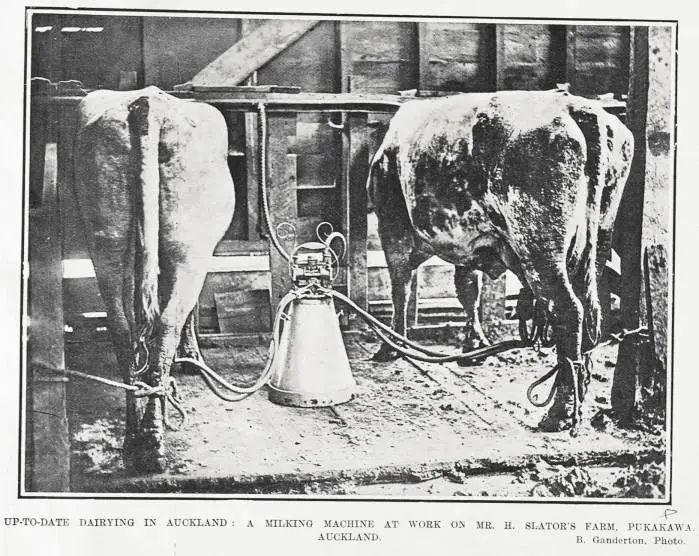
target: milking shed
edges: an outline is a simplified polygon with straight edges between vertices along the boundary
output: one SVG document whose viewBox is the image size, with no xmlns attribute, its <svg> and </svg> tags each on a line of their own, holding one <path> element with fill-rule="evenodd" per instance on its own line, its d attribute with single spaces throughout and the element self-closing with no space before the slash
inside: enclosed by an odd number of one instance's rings
<svg viewBox="0 0 699 556">
<path fill-rule="evenodd" d="M 229 494 L 374 494 L 440 497 L 484 492 L 505 497 L 536 496 L 541 484 L 566 483 L 566 466 L 583 465 L 593 486 L 596 470 L 613 468 L 618 475 L 632 476 L 636 467 L 650 466 L 658 477 L 651 497 L 663 500 L 669 351 L 672 205 L 674 34 L 672 25 L 486 21 L 452 18 L 282 18 L 265 15 L 123 13 L 33 10 L 28 13 L 30 88 L 29 100 L 27 308 L 25 492 L 176 492 Z M 552 351 L 522 347 L 488 357 L 476 367 L 401 359 L 385 363 L 371 361 L 379 340 L 353 311 L 338 306 L 344 344 L 357 387 L 356 397 L 346 404 L 312 409 L 270 404 L 263 390 L 233 405 L 214 398 L 193 375 L 178 375 L 180 402 L 189 418 L 183 428 L 166 433 L 167 472 L 148 476 L 129 475 L 119 460 L 124 419 L 123 390 L 83 378 L 59 375 L 55 369 L 70 369 L 116 381 L 120 380 L 105 323 L 105 313 L 71 186 L 77 102 L 93 89 L 134 90 L 153 85 L 182 99 L 211 104 L 223 114 L 228 128 L 228 166 L 235 186 L 236 208 L 230 225 L 212 257 L 196 309 L 196 329 L 208 364 L 234 383 L 253 383 L 263 369 L 277 304 L 293 286 L 288 263 L 271 243 L 281 224 L 291 224 L 296 235 L 285 248 L 315 240 L 317 226 L 325 221 L 346 238 L 346 255 L 340 262 L 331 287 L 382 321 L 391 317 L 391 283 L 366 189 L 370 163 L 393 114 L 406 102 L 460 93 L 567 88 L 572 94 L 601 99 L 606 110 L 622 119 L 635 137 L 634 160 L 615 226 L 614 251 L 599 287 L 603 313 L 603 346 L 597 352 L 583 417 L 588 422 L 577 437 L 535 431 L 540 410 L 527 402 L 526 387 L 553 366 Z M 454 267 L 435 256 L 422 265 L 412 279 L 408 321 L 410 337 L 448 351 L 463 327 L 464 315 L 454 285 Z M 480 310 L 486 334 L 492 342 L 518 337 L 514 308 L 520 284 L 508 276 L 484 281 Z M 492 478 L 507 470 L 513 478 L 543 460 L 565 467 L 540 473 L 538 483 Z M 634 490 L 591 488 L 564 494 L 585 497 L 641 496 Z M 645 334 L 624 336 L 623 331 L 642 329 Z M 640 431 L 624 425 L 650 423 Z"/>
</svg>

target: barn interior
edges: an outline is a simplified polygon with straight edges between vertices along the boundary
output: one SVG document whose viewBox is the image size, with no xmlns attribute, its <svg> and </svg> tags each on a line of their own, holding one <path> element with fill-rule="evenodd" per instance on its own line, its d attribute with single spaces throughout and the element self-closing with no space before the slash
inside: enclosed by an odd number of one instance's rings
<svg viewBox="0 0 699 556">
<path fill-rule="evenodd" d="M 173 492 L 235 494 L 303 494 L 429 497 L 474 496 L 572 496 L 594 498 L 625 496 L 665 500 L 667 398 L 670 392 L 668 342 L 672 212 L 673 38 L 672 26 L 487 22 L 464 19 L 298 19 L 35 11 L 29 19 L 31 81 L 27 193 L 29 274 L 25 480 L 26 492 Z M 270 244 L 269 230 L 284 222 L 293 224 L 297 243 L 314 240 L 317 225 L 326 221 L 346 236 L 348 249 L 332 287 L 384 322 L 391 316 L 390 281 L 373 214 L 367 211 L 366 181 L 370 160 L 393 113 L 408 99 L 467 92 L 568 88 L 574 94 L 600 99 L 637 137 L 634 164 L 616 224 L 614 246 L 599 293 L 603 301 L 605 340 L 623 329 L 650 328 L 650 342 L 629 338 L 602 346 L 594 355 L 596 367 L 585 407 L 585 429 L 575 438 L 535 430 L 542 411 L 527 402 L 526 387 L 555 364 L 552 350 L 519 349 L 490 357 L 477 367 L 415 362 L 404 358 L 387 364 L 370 361 L 380 343 L 348 310 L 338 316 L 359 394 L 352 402 L 331 408 L 305 409 L 271 405 L 264 390 L 234 405 L 214 398 L 196 376 L 178 376 L 188 424 L 168 434 L 169 472 L 153 476 L 129 477 L 119 459 L 124 416 L 123 391 L 104 384 L 48 373 L 31 362 L 117 379 L 118 373 L 106 328 L 105 315 L 70 185 L 76 105 L 87 89 L 129 90 L 151 85 L 219 108 L 229 130 L 228 163 L 238 199 L 231 225 L 216 250 L 197 308 L 197 329 L 207 362 L 228 378 L 251 383 L 263 368 L 276 305 L 291 286 L 287 263 Z M 464 320 L 454 287 L 454 267 L 435 257 L 421 266 L 413 282 L 409 319 L 411 337 L 453 351 Z M 520 286 L 512 274 L 485 281 L 482 308 L 483 327 L 491 342 L 516 337 L 518 325 L 513 312 Z M 268 106 L 265 147 L 260 146 L 260 122 L 257 104 Z M 265 222 L 262 194 L 267 196 L 271 222 Z M 266 189 L 260 189 L 260 164 L 266 168 Z M 575 486 L 581 472 L 588 487 Z M 653 477 L 638 485 L 642 472 Z"/>
</svg>

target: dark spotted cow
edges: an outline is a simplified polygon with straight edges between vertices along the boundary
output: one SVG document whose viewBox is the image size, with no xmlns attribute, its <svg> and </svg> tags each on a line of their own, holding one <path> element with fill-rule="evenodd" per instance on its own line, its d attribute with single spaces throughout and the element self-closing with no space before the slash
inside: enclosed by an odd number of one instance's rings
<svg viewBox="0 0 699 556">
<path fill-rule="evenodd" d="M 600 320 L 597 280 L 610 244 L 612 229 L 633 154 L 633 137 L 627 128 L 597 102 L 555 91 L 537 92 L 513 91 L 497 93 L 464 94 L 436 99 L 409 101 L 397 111 L 373 160 L 368 184 L 370 199 L 378 214 L 379 233 L 390 273 L 394 310 L 392 327 L 402 334 L 406 329 L 405 313 L 411 273 L 432 254 L 456 265 L 455 285 L 467 313 L 466 350 L 486 342 L 477 317 L 482 270 L 494 278 L 509 268 L 517 276 L 538 307 L 551 307 L 555 341 L 560 369 L 560 388 L 540 427 L 553 431 L 568 427 L 572 421 L 574 371 L 578 374 L 582 398 L 589 370 L 583 362 L 585 352 L 599 342 Z M 386 360 L 398 355 L 384 345 L 375 358 Z"/>
<path fill-rule="evenodd" d="M 101 294 L 107 309 L 108 324 L 124 381 L 131 383 L 138 380 L 160 389 L 157 394 L 140 398 L 127 395 L 127 428 L 123 454 L 127 467 L 139 471 L 161 471 L 164 466 L 163 436 L 164 394 L 174 354 L 198 356 L 192 312 L 203 284 L 211 254 L 231 221 L 235 202 L 233 185 L 227 164 L 228 139 L 226 124 L 221 114 L 209 105 L 177 99 L 152 86 L 142 90 L 124 92 L 96 91 L 89 94 L 78 105 L 79 120 L 74 152 L 75 192 Z"/>
</svg>

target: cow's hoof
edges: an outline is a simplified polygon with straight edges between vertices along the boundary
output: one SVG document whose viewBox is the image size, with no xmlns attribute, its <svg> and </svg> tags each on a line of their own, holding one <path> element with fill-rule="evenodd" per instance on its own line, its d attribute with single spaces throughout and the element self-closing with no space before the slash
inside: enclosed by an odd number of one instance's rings
<svg viewBox="0 0 699 556">
<path fill-rule="evenodd" d="M 133 435 L 125 439 L 123 455 L 124 465 L 127 473 L 134 475 L 163 473 L 166 469 L 165 457 L 162 451 L 153 445 L 152 441 L 144 436 L 150 431 L 144 431 L 144 434 Z"/>
<path fill-rule="evenodd" d="M 393 361 L 399 358 L 400 356 L 399 352 L 386 344 L 382 344 L 381 348 L 377 352 L 372 358 L 373 361 L 378 362 L 388 362 Z"/>
<path fill-rule="evenodd" d="M 461 367 L 469 367 L 478 366 L 482 364 L 484 360 L 482 357 L 477 359 L 465 357 L 457 360 L 457 365 Z"/>
<path fill-rule="evenodd" d="M 178 373 L 184 375 L 195 375 L 199 374 L 200 370 L 198 366 L 192 363 L 186 362 L 178 362 L 177 366 L 178 368 Z"/>
<path fill-rule="evenodd" d="M 465 354 L 475 350 L 490 346 L 492 344 L 484 337 L 479 338 L 467 339 L 462 345 L 462 352 Z M 484 357 L 474 358 L 464 357 L 464 358 L 457 360 L 457 364 L 464 367 L 471 366 L 477 366 L 482 364 L 484 360 Z"/>
<path fill-rule="evenodd" d="M 573 428 L 573 410 L 572 403 L 567 403 L 556 401 L 549 409 L 539 423 L 538 427 L 541 432 L 561 432 Z"/>
<path fill-rule="evenodd" d="M 127 433 L 124 441 L 123 458 L 126 470 L 132 474 L 159 473 L 164 472 L 166 468 L 164 444 L 164 425 L 161 400 L 152 396 L 147 402 L 138 432 Z"/>
</svg>

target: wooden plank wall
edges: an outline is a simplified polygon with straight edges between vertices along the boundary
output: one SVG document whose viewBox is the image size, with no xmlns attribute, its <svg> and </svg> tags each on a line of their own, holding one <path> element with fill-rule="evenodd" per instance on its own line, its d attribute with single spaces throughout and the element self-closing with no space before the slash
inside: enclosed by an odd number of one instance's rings
<svg viewBox="0 0 699 556">
<path fill-rule="evenodd" d="M 417 82 L 418 71 L 417 46 L 417 31 L 416 24 L 412 22 L 369 21 L 367 22 L 345 22 L 341 23 L 342 42 L 344 46 L 342 57 L 344 68 L 344 77 L 341 92 L 356 92 L 393 93 L 399 90 L 414 88 Z"/>
<path fill-rule="evenodd" d="M 419 88 L 428 90 L 473 92 L 495 90 L 494 70 L 495 66 L 495 25 L 475 23 L 429 22 L 419 24 Z"/>
<path fill-rule="evenodd" d="M 33 49 L 32 62 L 32 75 L 46 77 L 54 81 L 77 79 L 89 88 L 109 88 L 114 89 L 118 87 L 120 71 L 137 71 L 142 78 L 143 52 L 141 38 L 141 26 L 143 18 L 135 16 L 68 14 L 54 15 L 36 14 L 32 26 Z M 37 27 L 51 28 L 37 32 Z"/>
<path fill-rule="evenodd" d="M 565 27 L 539 24 L 525 25 L 503 24 L 496 27 L 496 86 L 497 90 L 540 89 L 554 88 L 556 84 L 565 81 L 565 48 L 560 47 L 565 44 Z"/>
<path fill-rule="evenodd" d="M 206 17 L 193 19 L 186 17 L 143 17 L 143 81 L 145 85 L 156 85 L 165 89 L 171 89 L 175 85 L 187 82 L 203 67 L 225 51 L 241 37 L 241 20 L 234 18 L 212 18 Z M 205 41 L 200 40 L 202 36 L 206 37 Z"/>
<path fill-rule="evenodd" d="M 572 26 L 568 27 L 566 51 L 568 58 L 567 62 L 568 80 L 571 84 L 571 90 L 577 94 L 590 95 L 612 92 L 617 96 L 628 94 L 629 66 L 629 28 L 617 26 L 596 26 Z"/>
</svg>

